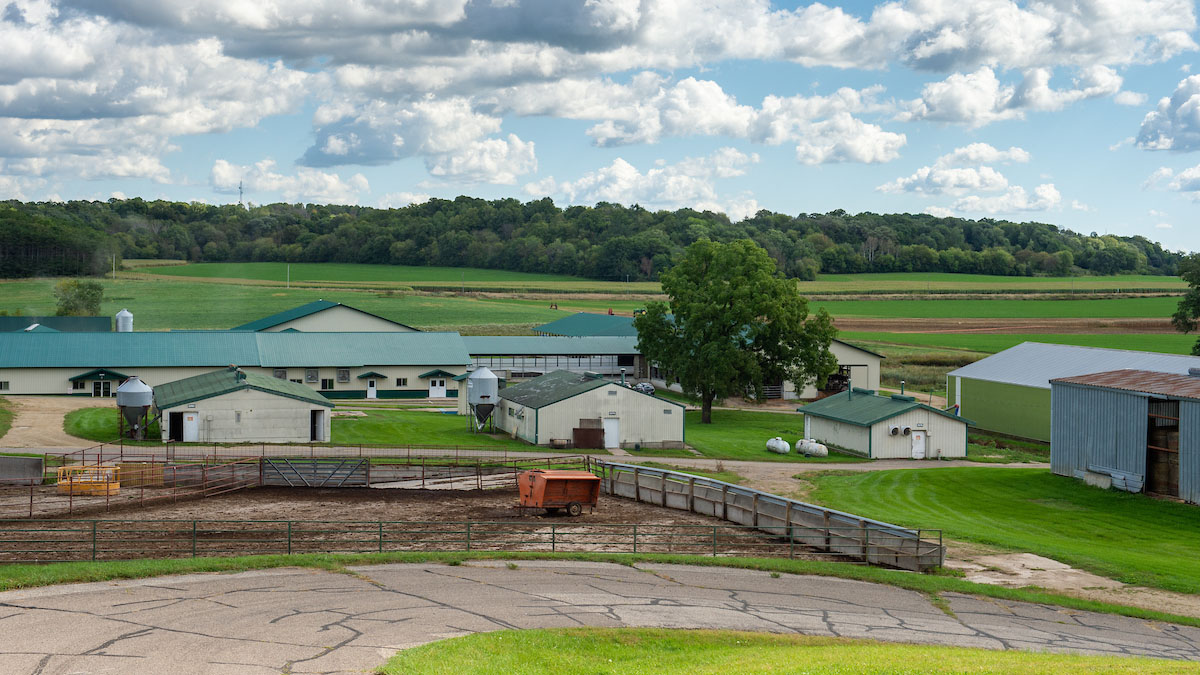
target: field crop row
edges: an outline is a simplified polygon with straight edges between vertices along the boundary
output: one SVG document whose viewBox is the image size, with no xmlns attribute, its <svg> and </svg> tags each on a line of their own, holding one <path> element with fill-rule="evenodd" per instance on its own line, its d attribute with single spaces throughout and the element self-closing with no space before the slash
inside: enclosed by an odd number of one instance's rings
<svg viewBox="0 0 1200 675">
<path fill-rule="evenodd" d="M 1197 335 L 1167 334 L 1000 334 L 855 332 L 847 331 L 839 334 L 839 338 L 864 345 L 872 349 L 881 344 L 895 344 L 994 353 L 1007 349 L 1023 342 L 1036 342 L 1178 354 L 1189 354 L 1197 339 Z"/>
</svg>

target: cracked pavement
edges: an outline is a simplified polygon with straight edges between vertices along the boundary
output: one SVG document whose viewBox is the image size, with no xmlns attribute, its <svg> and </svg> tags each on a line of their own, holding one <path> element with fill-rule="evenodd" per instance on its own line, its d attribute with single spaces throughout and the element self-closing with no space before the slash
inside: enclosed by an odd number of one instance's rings
<svg viewBox="0 0 1200 675">
<path fill-rule="evenodd" d="M 99 673 L 145 674 L 369 673 L 399 649 L 463 634 L 504 629 L 619 626 L 739 629 L 944 645 L 1200 660 L 1200 628 L 957 594 L 945 594 L 955 617 L 944 613 L 920 593 L 858 581 L 721 568 L 647 564 L 635 568 L 612 564 L 558 561 L 518 561 L 516 570 L 496 561 L 477 561 L 460 565 L 398 564 L 355 567 L 350 574 L 290 568 L 229 574 L 206 574 L 59 586 L 0 593 L 0 673 Z"/>
</svg>

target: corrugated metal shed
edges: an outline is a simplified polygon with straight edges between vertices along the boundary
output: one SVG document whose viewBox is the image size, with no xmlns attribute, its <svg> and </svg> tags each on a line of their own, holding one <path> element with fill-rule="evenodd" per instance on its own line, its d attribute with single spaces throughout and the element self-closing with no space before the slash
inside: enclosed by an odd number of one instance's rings
<svg viewBox="0 0 1200 675">
<path fill-rule="evenodd" d="M 341 306 L 351 310 L 379 318 L 412 330 L 417 330 L 409 326 L 339 303 L 330 301 L 318 300 L 266 317 L 239 326 L 231 329 L 237 331 L 261 331 L 335 307 Z"/>
<path fill-rule="evenodd" d="M 161 410 L 245 389 L 250 389 L 333 408 L 334 406 L 329 400 L 305 385 L 256 373 L 228 368 L 187 378 L 153 387 L 155 404 Z"/>
<path fill-rule="evenodd" d="M 564 370 L 558 370 L 519 384 L 507 387 L 500 391 L 500 398 L 531 408 L 539 408 L 612 383 L 610 381 Z"/>
<path fill-rule="evenodd" d="M 534 328 L 536 332 L 562 336 L 631 336 L 636 337 L 637 332 L 633 325 L 633 317 L 580 312 Z"/>
<path fill-rule="evenodd" d="M 574 356 L 607 355 L 638 355 L 637 337 L 605 336 L 571 337 L 557 336 L 464 336 L 462 340 L 471 356 L 516 356 L 539 355 Z"/>
<path fill-rule="evenodd" d="M 1200 377 L 1142 370 L 1123 369 L 1119 370 L 1065 378 L 1055 378 L 1051 383 L 1066 383 L 1152 394 L 1200 400 Z"/>
<path fill-rule="evenodd" d="M 467 365 L 472 361 L 458 333 L 387 332 L 375 333 L 259 333 L 236 331 L 114 333 L 0 333 L 0 368 L 95 368 L 99 364 L 111 367 L 201 367 L 235 364 L 244 366 L 291 367 L 406 365 Z"/>
<path fill-rule="evenodd" d="M 943 416 L 970 424 L 969 420 L 918 402 L 913 397 L 903 396 L 881 396 L 866 390 L 852 389 L 816 401 L 797 409 L 804 414 L 866 427 L 914 409 L 925 409 Z"/>
<path fill-rule="evenodd" d="M 1189 367 L 1200 367 L 1200 357 L 1100 348 L 1026 342 L 950 372 L 949 376 L 983 380 L 1048 389 L 1050 380 L 1118 369 L 1131 369 L 1173 373 L 1186 375 Z"/>
<path fill-rule="evenodd" d="M 0 332 L 8 332 L 23 331 L 33 324 L 37 324 L 60 332 L 112 332 L 112 318 L 103 316 L 0 316 Z"/>
</svg>

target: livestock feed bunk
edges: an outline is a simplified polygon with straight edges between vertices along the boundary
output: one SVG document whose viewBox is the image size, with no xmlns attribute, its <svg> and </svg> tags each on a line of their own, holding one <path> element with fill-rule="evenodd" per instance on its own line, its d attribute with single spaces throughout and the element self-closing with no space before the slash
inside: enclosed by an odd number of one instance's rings
<svg viewBox="0 0 1200 675">
<path fill-rule="evenodd" d="M 307 457 L 286 446 L 151 449 L 108 446 L 64 456 L 68 486 L 79 487 L 80 477 L 103 478 L 104 489 L 63 489 L 58 485 L 0 486 L 0 563 L 269 554 L 476 550 L 642 552 L 842 559 L 920 571 L 941 565 L 944 554 L 940 531 L 912 530 L 685 473 L 600 461 L 582 454 L 537 457 L 459 450 L 448 456 L 391 448 L 305 448 Z M 518 511 L 518 476 L 525 471 L 552 472 L 571 469 L 597 473 L 599 493 L 623 499 L 600 504 L 597 513 L 578 517 L 530 517 Z M 213 502 L 216 520 L 163 519 L 153 514 L 172 508 L 172 502 L 237 493 L 275 498 L 276 511 L 264 514 L 248 509 L 263 520 L 238 520 L 220 512 L 221 499 Z M 345 493 L 364 508 L 346 515 L 327 501 L 343 501 L 330 490 L 352 489 Z M 397 505 L 405 520 L 379 520 L 382 504 Z M 126 511 L 132 507 L 142 516 L 97 518 L 97 511 Z M 298 510 L 310 502 L 321 506 L 307 512 Z M 188 507 L 188 519 L 205 509 Z M 288 488 L 320 488 L 295 493 Z M 256 449 L 258 457 L 238 456 Z M 413 499 L 399 496 L 412 489 Z"/>
</svg>

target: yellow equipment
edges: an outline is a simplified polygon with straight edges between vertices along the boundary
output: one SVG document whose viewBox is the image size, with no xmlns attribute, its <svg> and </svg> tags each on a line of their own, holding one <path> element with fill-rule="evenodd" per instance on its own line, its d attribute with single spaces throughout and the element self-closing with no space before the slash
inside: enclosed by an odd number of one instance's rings
<svg viewBox="0 0 1200 675">
<path fill-rule="evenodd" d="M 57 469 L 57 485 L 59 494 L 109 496 L 118 495 L 120 490 L 119 468 L 114 466 L 90 465 L 76 465 L 74 466 L 62 466 Z"/>
</svg>

